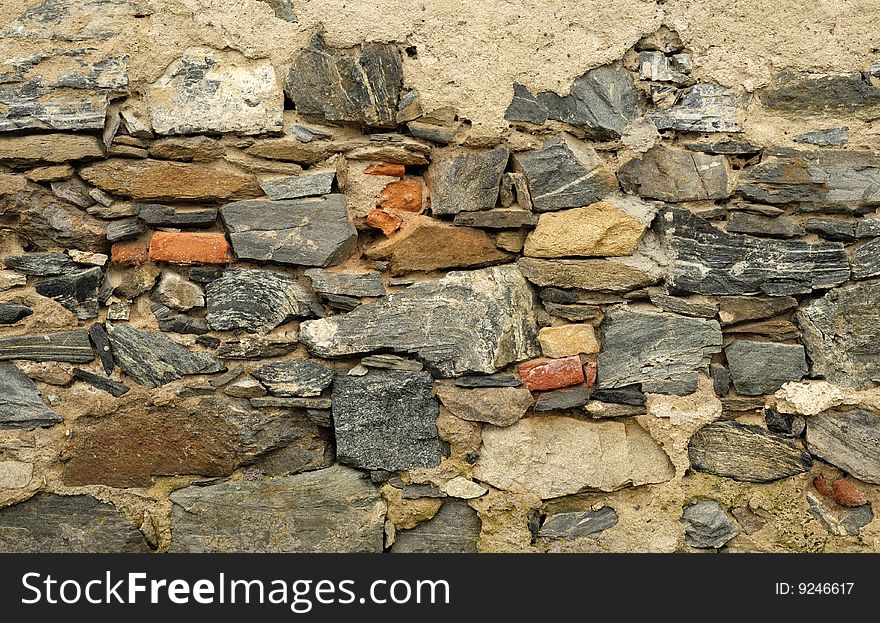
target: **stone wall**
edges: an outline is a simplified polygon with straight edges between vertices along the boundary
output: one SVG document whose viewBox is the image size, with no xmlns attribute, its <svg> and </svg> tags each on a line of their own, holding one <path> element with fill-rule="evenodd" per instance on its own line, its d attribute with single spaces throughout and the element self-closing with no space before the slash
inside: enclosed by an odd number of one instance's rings
<svg viewBox="0 0 880 623">
<path fill-rule="evenodd" d="M 876 551 L 880 542 L 872 505 L 880 500 L 880 152 L 880 63 L 869 6 L 834 9 L 677 1 L 424 3 L 263 0 L 13 0 L 0 7 L 0 411 L 0 551 L 583 551 Z"/>
</svg>

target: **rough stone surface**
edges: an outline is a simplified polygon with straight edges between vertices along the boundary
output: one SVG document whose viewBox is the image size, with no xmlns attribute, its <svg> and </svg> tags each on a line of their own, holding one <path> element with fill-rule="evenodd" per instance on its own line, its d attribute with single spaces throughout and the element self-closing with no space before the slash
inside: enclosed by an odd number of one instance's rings
<svg viewBox="0 0 880 623">
<path fill-rule="evenodd" d="M 864 279 L 880 275 L 880 238 L 875 238 L 855 248 L 851 251 L 850 260 L 853 279 Z"/>
<path fill-rule="evenodd" d="M 591 354 L 599 352 L 599 345 L 592 325 L 582 324 L 573 324 L 542 328 L 539 332 L 538 338 L 544 357 L 557 358 L 580 354 Z"/>
<path fill-rule="evenodd" d="M 560 539 L 569 540 L 600 533 L 616 525 L 619 518 L 615 510 L 607 505 L 597 510 L 577 512 L 565 512 L 549 515 L 541 526 L 537 534 L 537 538 Z"/>
<path fill-rule="evenodd" d="M 153 225 L 184 228 L 209 226 L 214 224 L 217 216 L 217 209 L 212 207 L 178 208 L 161 204 L 149 203 L 145 204 L 141 203 L 135 206 L 138 217 L 147 224 Z"/>
<path fill-rule="evenodd" d="M 802 345 L 740 340 L 736 340 L 724 349 L 734 387 L 739 395 L 757 395 L 773 393 L 789 381 L 799 381 L 808 371 L 804 349 Z"/>
<path fill-rule="evenodd" d="M 455 416 L 468 421 L 486 422 L 496 426 L 508 426 L 519 420 L 534 403 L 530 391 L 520 387 L 502 387 L 462 388 L 450 383 L 436 385 L 436 393 L 442 404 Z"/>
<path fill-rule="evenodd" d="M 339 272 L 321 269 L 308 269 L 304 273 L 311 281 L 313 289 L 320 294 L 330 294 L 357 297 L 377 297 L 384 296 L 386 292 L 381 274 L 377 271 L 361 272 Z"/>
<path fill-rule="evenodd" d="M 509 153 L 507 147 L 498 147 L 491 150 L 448 150 L 438 151 L 432 158 L 432 162 L 426 175 L 431 196 L 431 212 L 436 215 L 453 215 L 463 212 L 486 210 L 495 207 L 498 197 L 502 174 L 507 164 Z"/>
<path fill-rule="evenodd" d="M 630 264 L 620 261 L 599 259 L 589 260 L 520 258 L 517 262 L 517 267 L 528 280 L 538 286 L 551 286 L 563 288 L 578 288 L 591 291 L 626 292 L 656 283 L 659 279 L 653 275 L 651 270 L 637 263 Z"/>
<path fill-rule="evenodd" d="M 541 215 L 534 231 L 529 234 L 524 247 L 524 254 L 531 257 L 552 258 L 571 256 L 623 256 L 632 254 L 646 228 L 635 219 L 605 202 L 599 202 L 589 206 Z"/>
<path fill-rule="evenodd" d="M 29 253 L 24 255 L 8 256 L 3 259 L 7 267 L 25 275 L 42 276 L 62 275 L 76 270 L 75 263 L 66 255 L 62 253 Z"/>
<path fill-rule="evenodd" d="M 198 285 L 185 279 L 175 272 L 166 271 L 162 273 L 154 294 L 156 300 L 169 308 L 181 311 L 186 311 L 199 307 L 204 307 L 205 303 L 204 293 Z"/>
<path fill-rule="evenodd" d="M 540 390 L 551 390 L 579 384 L 585 382 L 584 370 L 578 355 L 557 359 L 541 360 L 519 364 L 518 370 L 524 385 L 531 391 Z"/>
<path fill-rule="evenodd" d="M 39 427 L 49 427 L 64 421 L 59 414 L 48 408 L 41 398 L 33 381 L 13 364 L 0 364 L 0 384 L 3 388 L 0 398 L 0 430 L 16 428 L 33 429 Z"/>
<path fill-rule="evenodd" d="M 739 534 L 739 530 L 718 502 L 714 500 L 699 500 L 683 508 L 681 521 L 685 528 L 685 539 L 688 545 L 696 548 L 707 549 L 717 549 L 723 547 L 726 543 Z"/>
<path fill-rule="evenodd" d="M 95 318 L 98 314 L 98 290 L 104 278 L 102 268 L 95 267 L 90 269 L 58 276 L 44 278 L 38 281 L 35 290 L 41 295 L 55 300 L 68 309 L 80 320 Z"/>
<path fill-rule="evenodd" d="M 85 135 L 57 134 L 35 134 L 37 135 L 5 136 L 0 141 L 0 162 L 19 164 L 30 164 L 43 162 L 56 163 L 64 163 L 77 160 L 99 158 L 103 157 L 103 151 L 100 143 L 96 137 Z"/>
<path fill-rule="evenodd" d="M 81 329 L 45 334 L 38 334 L 4 338 L 0 339 L 0 361 L 20 359 L 24 360 L 81 363 L 87 363 L 93 360 L 95 356 L 86 330 Z"/>
<path fill-rule="evenodd" d="M 329 386 L 333 380 L 333 372 L 332 368 L 307 360 L 295 360 L 270 363 L 253 371 L 252 375 L 266 387 L 271 394 L 279 396 L 320 396 L 323 389 Z"/>
<path fill-rule="evenodd" d="M 574 409 L 586 405 L 590 398 L 590 390 L 585 387 L 575 387 L 577 388 L 561 389 L 540 393 L 534 407 L 535 412 L 552 411 Z"/>
<path fill-rule="evenodd" d="M 791 238 L 805 235 L 806 231 L 802 225 L 780 217 L 769 217 L 741 212 L 734 212 L 727 223 L 726 230 L 731 233 L 736 233 L 775 238 Z"/>
<path fill-rule="evenodd" d="M 860 73 L 829 74 L 819 73 L 786 71 L 776 76 L 771 84 L 761 91 L 761 100 L 765 107 L 789 115 L 830 115 L 852 113 L 867 115 L 880 110 L 880 90 Z"/>
<path fill-rule="evenodd" d="M 830 410 L 808 418 L 806 438 L 807 447 L 812 454 L 838 467 L 864 482 L 880 485 L 880 417 L 871 412 L 859 409 L 850 411 Z"/>
<path fill-rule="evenodd" d="M 313 196 L 323 195 L 331 193 L 336 176 L 336 170 L 328 170 L 324 171 L 311 171 L 299 175 L 263 180 L 260 184 L 262 189 L 270 199 L 277 200 L 294 199 Z"/>
<path fill-rule="evenodd" d="M 395 553 L 476 553 L 478 537 L 481 529 L 481 523 L 476 511 L 463 500 L 449 500 L 444 502 L 439 511 L 430 519 L 411 529 L 397 532 L 391 551 Z"/>
<path fill-rule="evenodd" d="M 741 132 L 742 100 L 734 91 L 715 84 L 697 84 L 681 92 L 673 106 L 667 109 L 649 112 L 647 116 L 654 123 L 658 130 L 675 130 L 683 132 Z"/>
<path fill-rule="evenodd" d="M 656 145 L 639 158 L 630 161 L 619 170 L 618 176 L 624 190 L 643 197 L 671 202 L 699 201 L 723 199 L 731 195 L 729 166 L 724 156 L 711 155 L 685 150 L 677 150 Z"/>
</svg>

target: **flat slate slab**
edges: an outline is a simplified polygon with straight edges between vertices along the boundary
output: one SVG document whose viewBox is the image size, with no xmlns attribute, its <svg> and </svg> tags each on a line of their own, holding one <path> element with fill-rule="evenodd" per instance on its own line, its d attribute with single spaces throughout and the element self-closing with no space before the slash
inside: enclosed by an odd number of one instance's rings
<svg viewBox="0 0 880 623">
<path fill-rule="evenodd" d="M 62 416 L 49 408 L 42 400 L 36 386 L 32 380 L 14 365 L 10 364 L 0 364 L 0 426 L 0 430 L 18 428 L 30 429 L 53 426 L 63 421 Z"/>
</svg>

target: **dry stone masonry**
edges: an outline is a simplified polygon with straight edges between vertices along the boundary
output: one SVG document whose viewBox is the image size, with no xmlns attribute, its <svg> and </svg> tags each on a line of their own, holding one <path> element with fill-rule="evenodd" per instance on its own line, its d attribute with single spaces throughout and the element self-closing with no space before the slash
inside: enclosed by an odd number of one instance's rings
<svg viewBox="0 0 880 623">
<path fill-rule="evenodd" d="M 160 55 L 125 40 L 185 11 L 159 2 L 16 0 L 0 9 L 0 140 L 0 552 L 514 552 L 878 551 L 880 529 L 872 505 L 880 502 L 880 72 L 871 63 L 834 71 L 789 68 L 763 81 L 714 80 L 710 55 L 692 31 L 645 20 L 638 35 L 594 42 L 606 56 L 567 60 L 579 68 L 557 84 L 489 62 L 480 81 L 507 94 L 489 107 L 500 126 L 480 124 L 469 101 L 451 102 L 438 94 L 457 86 L 423 37 L 397 37 L 395 27 L 344 32 L 317 24 L 312 7 L 285 0 L 246 0 L 262 27 L 209 35 L 223 9 L 211 8 L 197 22 L 207 34 L 166 30 Z M 270 52 L 260 37 L 293 43 Z"/>
</svg>

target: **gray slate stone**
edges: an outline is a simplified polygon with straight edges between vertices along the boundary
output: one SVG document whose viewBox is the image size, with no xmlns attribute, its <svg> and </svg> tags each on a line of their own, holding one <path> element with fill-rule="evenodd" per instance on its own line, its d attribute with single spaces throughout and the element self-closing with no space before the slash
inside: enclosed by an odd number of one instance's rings
<svg viewBox="0 0 880 623">
<path fill-rule="evenodd" d="M 534 411 L 550 411 L 572 409 L 584 406 L 590 399 L 590 391 L 584 387 L 564 389 L 540 393 L 534 406 Z"/>
<path fill-rule="evenodd" d="M 654 123 L 658 130 L 674 130 L 684 132 L 741 132 L 742 100 L 733 90 L 713 84 L 697 84 L 680 92 L 673 107 L 651 111 L 645 116 Z"/>
<path fill-rule="evenodd" d="M 746 141 L 729 138 L 724 138 L 710 143 L 702 142 L 692 142 L 684 143 L 684 147 L 690 150 L 695 151 L 712 154 L 731 155 L 750 156 L 755 155 L 761 152 L 761 148 L 754 145 Z"/>
<path fill-rule="evenodd" d="M 271 407 L 278 407 L 292 409 L 323 410 L 330 409 L 332 405 L 331 399 L 327 398 L 285 397 L 256 397 L 250 399 L 250 404 L 254 407 L 260 408 Z"/>
<path fill-rule="evenodd" d="M 812 244 L 799 241 L 772 241 L 722 232 L 707 221 L 684 209 L 668 208 L 656 220 L 660 232 L 664 235 L 666 247 L 670 255 L 671 285 L 682 291 L 711 295 L 765 294 L 776 296 L 808 293 L 815 289 L 835 287 L 849 279 L 849 263 L 842 245 L 835 243 Z"/>
<path fill-rule="evenodd" d="M 261 481 L 238 481 L 202 487 L 192 486 L 172 493 L 172 552 L 298 552 L 302 553 L 381 552 L 383 548 L 385 505 L 376 488 L 357 471 L 344 467 L 336 466 L 307 473 Z"/>
<path fill-rule="evenodd" d="M 294 5 L 292 0 L 258 0 L 269 5 L 274 11 L 276 17 L 295 24 L 298 20 L 295 11 Z"/>
<path fill-rule="evenodd" d="M 427 372 L 404 372 L 385 370 L 373 370 L 363 376 L 338 375 L 333 382 L 332 414 L 335 431 L 338 459 L 341 463 L 364 469 L 404 470 L 416 467 L 434 467 L 440 463 L 440 446 L 436 423 L 439 412 L 439 404 L 432 394 L 433 380 Z"/>
<path fill-rule="evenodd" d="M 764 413 L 764 419 L 768 430 L 772 432 L 781 434 L 787 437 L 791 437 L 795 438 L 800 437 L 806 427 L 806 419 L 798 415 L 783 414 L 773 409 L 766 409 Z"/>
<path fill-rule="evenodd" d="M 73 368 L 73 376 L 77 379 L 87 383 L 92 386 L 108 393 L 115 397 L 122 396 L 130 390 L 128 386 L 110 379 L 79 368 Z"/>
<path fill-rule="evenodd" d="M 218 209 L 214 207 L 181 208 L 157 204 L 135 204 L 134 208 L 138 217 L 146 223 L 151 225 L 183 228 L 192 227 L 204 227 L 213 225 L 216 220 Z"/>
<path fill-rule="evenodd" d="M 317 198 L 277 201 L 249 200 L 230 203 L 219 210 L 230 237 L 232 246 L 239 258 L 308 266 L 324 267 L 344 261 L 355 249 L 357 242 L 357 230 L 348 217 L 345 196 L 340 194 L 332 194 Z"/>
<path fill-rule="evenodd" d="M 481 522 L 476 512 L 464 500 L 447 499 L 434 517 L 418 525 L 414 528 L 397 532 L 391 551 L 395 553 L 477 553 L 477 541 L 481 531 Z"/>
<path fill-rule="evenodd" d="M 827 240 L 842 242 L 852 242 L 857 239 L 856 232 L 856 224 L 848 221 L 834 220 L 817 218 L 807 219 L 805 226 L 806 232 L 814 233 Z"/>
<path fill-rule="evenodd" d="M 458 387 L 471 388 L 494 387 L 518 387 L 522 384 L 520 378 L 514 374 L 498 373 L 499 374 L 479 375 L 465 375 L 456 378 L 454 384 Z"/>
<path fill-rule="evenodd" d="M 809 454 L 782 435 L 770 432 L 756 425 L 743 424 L 735 421 L 724 421 L 710 424 L 696 431 L 689 442 L 688 453 L 691 466 L 698 471 L 710 473 L 739 481 L 760 483 L 772 481 L 809 471 L 812 465 L 812 460 Z"/>
<path fill-rule="evenodd" d="M 365 357 L 361 360 L 361 365 L 366 367 L 373 368 L 406 371 L 421 371 L 423 368 L 423 364 L 414 360 L 388 354 L 378 354 Z"/>
<path fill-rule="evenodd" d="M 166 306 L 159 304 L 154 304 L 151 308 L 161 331 L 184 334 L 204 335 L 210 331 L 205 320 L 180 314 L 175 314 Z"/>
<path fill-rule="evenodd" d="M 300 326 L 300 339 L 311 354 L 322 357 L 338 357 L 386 350 L 417 355 L 427 367 L 443 377 L 453 377 L 470 372 L 492 373 L 508 364 L 537 354 L 535 317 L 536 303 L 533 291 L 516 267 L 510 265 L 470 271 L 450 272 L 439 280 L 417 284 L 344 315 L 303 322 Z"/>
<path fill-rule="evenodd" d="M 0 361 L 20 359 L 39 361 L 50 361 L 80 363 L 87 363 L 93 360 L 95 356 L 89 338 L 88 333 L 84 328 L 67 331 L 45 334 L 34 334 L 0 339 Z"/>
<path fill-rule="evenodd" d="M 752 395 L 771 394 L 787 382 L 800 380 L 808 371 L 803 345 L 741 340 L 735 340 L 724 349 L 733 384 L 739 395 Z"/>
<path fill-rule="evenodd" d="M 304 271 L 304 275 L 310 279 L 314 290 L 321 294 L 330 294 L 357 297 L 377 297 L 384 296 L 386 292 L 383 282 L 381 273 L 373 271 L 363 273 L 339 272 L 314 268 Z"/>
<path fill-rule="evenodd" d="M 66 131 L 91 130 L 99 130 L 103 128 L 109 100 L 108 93 L 89 89 L 54 89 L 38 77 L 29 81 L 5 85 L 0 83 L 0 132 L 35 129 L 46 129 Z"/>
<path fill-rule="evenodd" d="M 476 212 L 459 212 L 454 219 L 455 225 L 488 229 L 518 229 L 522 227 L 533 226 L 537 224 L 538 216 L 530 211 L 519 208 L 498 208 Z"/>
<path fill-rule="evenodd" d="M 869 411 L 857 409 L 848 412 L 832 410 L 807 418 L 806 444 L 810 453 L 841 469 L 862 481 L 873 484 L 880 484 L 880 417 Z"/>
<path fill-rule="evenodd" d="M 793 142 L 809 144 L 820 146 L 846 146 L 848 142 L 848 127 L 839 127 L 809 132 L 795 137 Z"/>
<path fill-rule="evenodd" d="M 107 224 L 106 231 L 107 240 L 112 243 L 137 237 L 144 233 L 145 228 L 142 222 L 136 217 L 114 220 Z"/>
<path fill-rule="evenodd" d="M 720 398 L 727 396 L 730 390 L 731 384 L 730 374 L 723 365 L 715 363 L 710 363 L 710 374 L 713 384 L 713 389 L 716 395 Z"/>
<path fill-rule="evenodd" d="M 586 206 L 617 190 L 619 186 L 614 175 L 593 148 L 562 132 L 555 137 L 545 141 L 541 149 L 513 154 L 514 166 L 525 175 L 534 211 L 541 212 Z"/>
<path fill-rule="evenodd" d="M 271 394 L 279 396 L 297 396 L 301 397 L 320 396 L 323 389 L 329 386 L 333 381 L 334 372 L 332 368 L 309 360 L 291 360 L 275 362 L 265 365 L 252 372 L 252 376 L 261 382 L 268 389 Z"/>
<path fill-rule="evenodd" d="M 699 500 L 683 508 L 681 522 L 685 527 L 685 539 L 688 545 L 696 548 L 709 549 L 717 549 L 722 547 L 730 540 L 740 533 L 734 522 L 730 520 L 721 505 L 716 500 Z"/>
<path fill-rule="evenodd" d="M 265 333 L 295 317 L 314 317 L 320 308 L 314 295 L 310 292 L 291 275 L 262 269 L 232 269 L 224 272 L 223 276 L 206 285 L 207 314 L 206 319 L 209 327 L 215 330 L 236 330 Z"/>
<path fill-rule="evenodd" d="M 600 533 L 618 524 L 618 516 L 613 508 L 605 506 L 600 509 L 580 512 L 565 512 L 549 515 L 541 526 L 537 534 L 537 538 L 560 539 L 570 540 Z"/>
<path fill-rule="evenodd" d="M 837 114 L 857 114 L 869 116 L 880 109 L 880 91 L 862 73 L 830 74 L 786 71 L 776 76 L 769 86 L 762 90 L 760 97 L 763 104 L 766 108 L 798 116 L 808 114 L 833 116 Z"/>
<path fill-rule="evenodd" d="M 99 266 L 87 270 L 51 277 L 41 278 L 36 284 L 36 290 L 38 294 L 53 299 L 72 312 L 78 319 L 83 320 L 98 317 L 98 291 L 103 279 L 103 271 Z"/>
<path fill-rule="evenodd" d="M 664 290 L 660 288 L 647 288 L 649 298 L 652 304 L 664 311 L 693 317 L 714 318 L 718 311 L 718 303 L 710 301 L 695 301 L 679 297 L 671 296 Z"/>
<path fill-rule="evenodd" d="M 336 170 L 329 170 L 325 171 L 310 171 L 298 175 L 264 180 L 260 182 L 261 189 L 273 200 L 295 199 L 299 198 L 329 194 L 336 178 Z"/>
<path fill-rule="evenodd" d="M 643 384 L 662 384 L 671 381 L 684 382 L 689 379 L 695 379 L 697 370 L 704 367 L 703 358 L 721 351 L 722 337 L 721 328 L 717 321 L 659 313 L 629 311 L 625 310 L 612 310 L 606 316 L 600 328 L 600 338 L 601 350 L 598 356 L 598 389 L 620 388 L 641 382 L 645 391 L 671 388 L 653 386 L 648 390 Z"/>
<path fill-rule="evenodd" d="M 0 430 L 4 429 L 23 428 L 30 430 L 39 427 L 48 427 L 62 422 L 63 418 L 57 413 L 47 407 L 42 400 L 34 382 L 14 365 L 10 364 L 1 364 L 0 369 L 0 386 L 2 390 L 0 394 Z"/>
<path fill-rule="evenodd" d="M 138 383 L 147 387 L 154 388 L 179 379 L 186 375 L 201 374 L 209 374 L 226 370 L 223 366 L 207 353 L 190 351 L 159 332 L 137 329 L 128 325 L 118 325 L 112 326 L 108 323 L 107 330 L 113 351 L 114 360 L 126 374 Z"/>
<path fill-rule="evenodd" d="M 729 197 L 731 193 L 729 186 L 730 171 L 725 156 L 704 154 L 687 150 L 670 149 L 663 146 L 654 146 L 642 156 L 629 161 L 618 171 L 618 177 L 623 188 L 626 192 L 649 198 L 672 202 L 716 200 Z"/>
<path fill-rule="evenodd" d="M 640 389 L 638 385 L 623 386 L 625 387 L 613 388 L 597 389 L 590 398 L 607 403 L 618 404 L 622 404 L 634 406 L 641 406 L 646 404 L 646 398 L 644 394 Z"/>
<path fill-rule="evenodd" d="M 10 304 L 0 303 L 0 325 L 13 324 L 33 314 L 31 308 L 25 305 L 17 304 Z"/>
<path fill-rule="evenodd" d="M 466 150 L 460 149 L 440 150 L 433 154 L 426 178 L 431 197 L 431 212 L 436 215 L 454 215 L 460 212 L 471 212 L 490 209 L 496 206 L 502 176 L 510 155 L 506 147 L 500 146 L 490 150 Z"/>
<path fill-rule="evenodd" d="M 690 54 L 682 53 L 667 55 L 659 51 L 640 51 L 639 56 L 639 77 L 643 80 L 680 83 L 686 82 L 692 70 L 692 59 Z"/>
<path fill-rule="evenodd" d="M 856 225 L 856 237 L 859 238 L 875 237 L 880 236 L 880 219 L 863 218 L 865 219 L 859 219 Z"/>
<path fill-rule="evenodd" d="M 150 552 L 149 547 L 142 533 L 132 525 L 113 506 L 86 495 L 64 496 L 47 493 L 39 493 L 28 500 L 0 510 L 0 553 L 133 553 Z"/>
<path fill-rule="evenodd" d="M 880 238 L 875 238 L 851 250 L 850 258 L 853 279 L 864 279 L 880 275 Z"/>
<path fill-rule="evenodd" d="M 719 312 L 718 316 L 721 324 L 724 327 L 737 324 L 746 321 L 758 320 L 775 317 L 798 308 L 798 300 L 792 297 L 727 296 L 719 298 Z"/>
<path fill-rule="evenodd" d="M 262 359 L 281 356 L 296 350 L 298 343 L 294 340 L 275 340 L 250 336 L 237 339 L 226 340 L 221 343 L 217 339 L 218 343 L 210 347 L 215 348 L 219 347 L 217 353 L 220 358 L 237 360 L 256 359 Z"/>
<path fill-rule="evenodd" d="M 770 217 L 742 212 L 734 212 L 729 218 L 726 229 L 729 233 L 747 234 L 761 237 L 782 238 L 790 238 L 802 236 L 806 233 L 804 226 L 783 217 Z"/>
<path fill-rule="evenodd" d="M 40 276 L 54 276 L 76 271 L 78 267 L 67 254 L 60 253 L 29 253 L 24 255 L 14 256 L 7 256 L 3 258 L 7 268 L 27 275 Z"/>
</svg>

